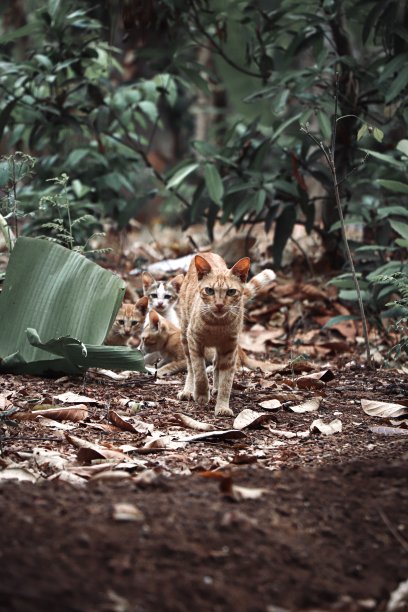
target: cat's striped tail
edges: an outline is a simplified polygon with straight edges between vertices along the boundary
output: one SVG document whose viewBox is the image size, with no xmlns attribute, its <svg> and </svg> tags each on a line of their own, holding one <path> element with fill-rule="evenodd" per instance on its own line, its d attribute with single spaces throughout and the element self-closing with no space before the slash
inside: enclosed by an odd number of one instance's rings
<svg viewBox="0 0 408 612">
<path fill-rule="evenodd" d="M 244 297 L 247 301 L 254 298 L 260 290 L 262 288 L 272 282 L 276 279 L 276 275 L 274 271 L 270 269 L 266 269 L 256 275 L 245 285 L 244 292 Z"/>
</svg>

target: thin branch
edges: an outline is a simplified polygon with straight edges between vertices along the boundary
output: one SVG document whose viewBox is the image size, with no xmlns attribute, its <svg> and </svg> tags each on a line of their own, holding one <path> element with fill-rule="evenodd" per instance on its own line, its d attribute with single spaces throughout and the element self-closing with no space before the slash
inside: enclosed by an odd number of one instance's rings
<svg viewBox="0 0 408 612">
<path fill-rule="evenodd" d="M 339 88 L 339 72 L 336 72 L 335 79 L 335 92 L 334 101 L 335 103 L 333 119 L 332 133 L 331 146 L 331 151 L 334 164 L 335 160 L 335 149 L 336 145 L 337 123 L 338 104 Z"/>
<path fill-rule="evenodd" d="M 386 526 L 394 537 L 404 550 L 404 551 L 408 553 L 408 543 L 396 530 L 391 523 L 386 515 L 380 510 L 378 510 L 380 516 Z"/>
<path fill-rule="evenodd" d="M 199 20 L 198 14 L 193 1 L 191 5 L 193 10 L 195 19 L 195 23 L 198 29 L 209 41 L 211 45 L 211 48 L 216 50 L 219 55 L 231 66 L 240 72 L 249 76 L 263 79 L 265 75 L 244 68 L 228 57 L 222 48 L 211 36 L 205 29 Z"/>
</svg>

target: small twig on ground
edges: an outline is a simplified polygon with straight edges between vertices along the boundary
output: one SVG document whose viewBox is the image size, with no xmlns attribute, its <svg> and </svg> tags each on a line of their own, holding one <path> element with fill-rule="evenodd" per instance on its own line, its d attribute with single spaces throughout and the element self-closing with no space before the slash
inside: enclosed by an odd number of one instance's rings
<svg viewBox="0 0 408 612">
<path fill-rule="evenodd" d="M 408 553 L 408 542 L 399 534 L 389 520 L 385 513 L 380 510 L 378 510 L 380 516 L 386 526 L 389 530 L 390 532 L 404 550 L 404 551 Z"/>
</svg>

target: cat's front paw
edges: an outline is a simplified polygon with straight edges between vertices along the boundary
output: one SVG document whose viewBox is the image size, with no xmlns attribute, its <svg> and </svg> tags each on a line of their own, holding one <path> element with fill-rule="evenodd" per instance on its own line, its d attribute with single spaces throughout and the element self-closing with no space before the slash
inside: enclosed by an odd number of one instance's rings
<svg viewBox="0 0 408 612">
<path fill-rule="evenodd" d="M 202 406 L 206 405 L 209 401 L 210 399 L 210 395 L 209 391 L 205 392 L 194 392 L 194 398 L 195 402 L 201 406 Z"/>
<path fill-rule="evenodd" d="M 193 394 L 191 390 L 187 389 L 184 389 L 177 394 L 177 398 L 180 400 L 189 400 L 193 399 Z"/>
<path fill-rule="evenodd" d="M 216 406 L 215 409 L 215 416 L 233 416 L 233 411 L 227 406 Z"/>
</svg>

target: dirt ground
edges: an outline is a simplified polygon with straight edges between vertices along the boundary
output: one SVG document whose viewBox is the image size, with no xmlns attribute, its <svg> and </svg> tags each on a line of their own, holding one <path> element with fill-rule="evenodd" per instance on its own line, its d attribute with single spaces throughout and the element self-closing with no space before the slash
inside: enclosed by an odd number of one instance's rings
<svg viewBox="0 0 408 612">
<path fill-rule="evenodd" d="M 361 398 L 402 403 L 408 401 L 408 377 L 394 370 L 380 370 L 373 373 L 357 366 L 337 365 L 317 388 L 299 388 L 299 373 L 264 376 L 259 372 L 240 372 L 236 377 L 231 404 L 236 414 L 248 407 L 266 415 L 263 422 L 234 432 L 187 442 L 182 439 L 199 434 L 180 420 L 180 412 L 208 424 L 211 429 L 230 431 L 232 418 L 214 419 L 212 406 L 205 409 L 175 398 L 183 376 L 162 383 L 143 373 L 118 382 L 92 372 L 83 379 L 65 378 L 54 380 L 7 375 L 0 378 L 0 395 L 27 415 L 35 403 L 45 407 L 67 390 L 88 397 L 88 416 L 70 424 L 68 433 L 39 418 L 17 420 L 18 426 L 3 426 L 2 459 L 3 475 L 14 468 L 16 479 L 0 480 L 1 553 L 0 611 L 172 611 L 215 610 L 282 612 L 286 610 L 408 610 L 408 599 L 397 608 L 389 608 L 390 596 L 408 577 L 408 429 L 389 427 L 389 421 L 366 415 L 361 408 Z M 275 432 L 307 432 L 314 419 L 341 420 L 342 431 L 331 435 L 310 433 L 288 438 Z M 113 414 L 130 414 L 129 405 L 136 409 L 133 432 L 114 424 Z M 293 413 L 290 407 L 319 396 L 321 400 L 315 412 Z M 124 450 L 126 459 L 98 456 L 97 449 Z M 280 397 L 281 407 L 272 411 L 261 408 L 259 402 Z M 98 447 L 89 451 L 77 447 L 78 439 L 90 441 Z M 123 405 L 130 398 L 134 404 Z"/>
</svg>

